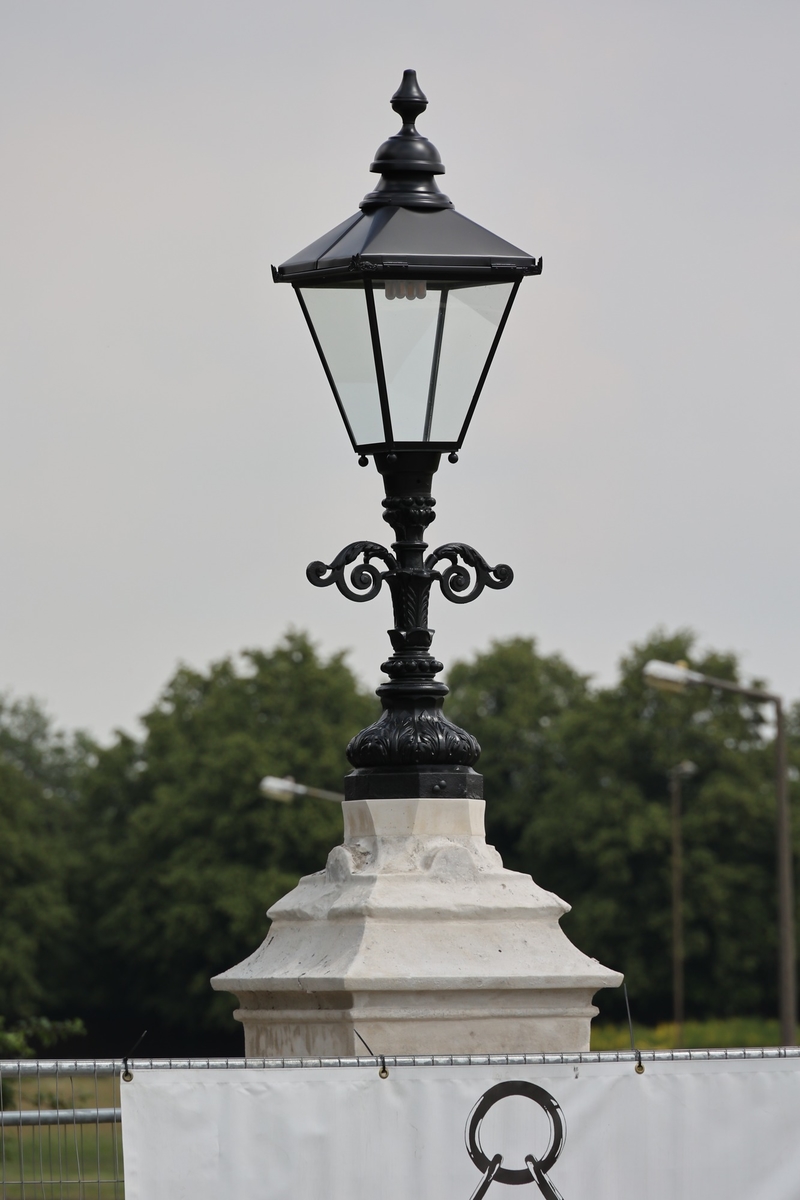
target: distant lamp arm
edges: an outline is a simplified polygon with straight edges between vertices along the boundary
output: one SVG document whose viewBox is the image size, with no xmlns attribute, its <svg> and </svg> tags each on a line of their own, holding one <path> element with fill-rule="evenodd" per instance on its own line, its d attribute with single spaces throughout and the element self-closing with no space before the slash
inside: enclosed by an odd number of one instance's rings
<svg viewBox="0 0 800 1200">
<path fill-rule="evenodd" d="M 335 802 L 342 802 L 345 798 L 343 794 L 333 792 L 328 790 L 300 784 L 290 777 L 281 777 L 265 776 L 260 783 L 260 789 L 263 794 L 273 800 L 284 803 L 291 803 L 295 797 L 304 796 Z"/>
<path fill-rule="evenodd" d="M 676 693 L 683 693 L 688 686 L 701 684 L 706 681 L 706 677 L 697 672 L 690 670 L 685 663 L 669 663 L 658 660 L 650 660 L 643 669 L 643 675 L 646 683 L 659 690 Z"/>
</svg>

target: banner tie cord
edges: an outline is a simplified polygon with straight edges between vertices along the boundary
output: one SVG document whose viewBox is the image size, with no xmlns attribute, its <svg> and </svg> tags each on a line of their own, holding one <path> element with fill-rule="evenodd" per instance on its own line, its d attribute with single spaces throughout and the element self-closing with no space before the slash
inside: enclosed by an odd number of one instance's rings
<svg viewBox="0 0 800 1200">
<path fill-rule="evenodd" d="M 645 1068 L 641 1059 L 641 1051 L 635 1048 L 635 1044 L 634 1031 L 626 983 L 623 981 L 623 989 L 626 1006 L 630 1037 L 631 1049 L 635 1053 L 636 1061 L 635 1070 L 637 1074 L 644 1074 Z"/>
<path fill-rule="evenodd" d="M 365 1047 L 371 1057 L 378 1059 L 380 1065 L 378 1074 L 381 1079 L 385 1079 L 389 1077 L 389 1072 L 386 1066 L 384 1055 L 376 1056 L 358 1031 L 353 1026 L 353 1031 Z"/>
<path fill-rule="evenodd" d="M 133 1079 L 133 1074 L 129 1068 L 129 1059 L 141 1043 L 148 1032 L 146 1029 L 140 1036 L 128 1052 L 123 1058 L 123 1070 L 120 1078 L 126 1082 L 131 1082 Z"/>
</svg>

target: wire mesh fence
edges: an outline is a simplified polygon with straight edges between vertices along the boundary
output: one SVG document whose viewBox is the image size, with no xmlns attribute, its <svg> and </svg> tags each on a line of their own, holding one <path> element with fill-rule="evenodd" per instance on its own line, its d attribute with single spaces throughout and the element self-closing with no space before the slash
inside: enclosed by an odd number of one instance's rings
<svg viewBox="0 0 800 1200">
<path fill-rule="evenodd" d="M 113 1062 L 64 1062 L 40 1060 L 0 1062 L 0 1199 L 7 1200 L 123 1200 L 124 1184 L 120 1122 L 120 1064 Z"/>
</svg>

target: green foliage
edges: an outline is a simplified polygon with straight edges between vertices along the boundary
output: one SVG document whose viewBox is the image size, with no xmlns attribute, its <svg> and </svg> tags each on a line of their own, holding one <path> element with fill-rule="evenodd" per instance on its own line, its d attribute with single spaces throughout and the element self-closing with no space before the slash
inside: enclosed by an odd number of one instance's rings
<svg viewBox="0 0 800 1200">
<path fill-rule="evenodd" d="M 174 1028 L 188 1022 L 193 1029 L 231 1029 L 232 998 L 211 992 L 208 978 L 253 951 L 267 932 L 266 908 L 294 885 L 300 875 L 322 868 L 328 851 L 341 837 L 341 811 L 331 803 L 305 798 L 286 806 L 263 798 L 258 785 L 264 774 L 292 775 L 311 785 L 340 791 L 347 766 L 343 750 L 352 734 L 376 717 L 376 702 L 361 693 L 341 654 L 323 662 L 306 636 L 291 632 L 273 652 L 247 651 L 239 668 L 229 658 L 212 665 L 206 674 L 181 667 L 143 723 L 147 734 L 140 743 L 120 733 L 112 748 L 99 752 L 97 765 L 84 781 L 81 836 L 90 870 L 84 869 L 78 901 L 92 944 L 84 949 L 81 994 L 96 1011 L 118 1005 Z"/>
<path fill-rule="evenodd" d="M 50 719 L 36 700 L 14 701 L 0 695 L 0 1014 L 0 1057 L 28 1057 L 65 1039 L 86 1032 L 80 1019 L 58 1020 L 32 1015 L 40 1007 L 54 1003 L 50 984 L 58 971 L 75 924 L 67 889 L 67 878 L 71 862 L 71 824 L 78 777 L 90 753 L 90 741 L 81 734 L 71 739 L 54 731 Z M 3 1102 L 10 1102 L 9 1084 L 3 1080 Z"/>
<path fill-rule="evenodd" d="M 486 776 L 487 827 L 509 866 L 529 872 L 575 906 L 563 926 L 582 950 L 625 973 L 635 1012 L 640 1019 L 664 1019 L 670 1012 L 671 984 L 670 832 L 667 769 L 689 758 L 699 769 L 684 785 L 685 899 L 688 1010 L 696 1015 L 774 1012 L 776 959 L 773 749 L 764 740 L 761 712 L 726 694 L 699 689 L 675 696 L 655 692 L 643 683 L 642 668 L 647 659 L 692 659 L 692 667 L 719 677 L 735 679 L 737 666 L 734 656 L 696 653 L 694 636 L 683 631 L 675 635 L 657 634 L 623 658 L 617 686 L 593 690 L 559 659 L 538 657 L 532 642 L 504 642 L 453 671 L 453 715 L 479 737 L 484 750 L 480 765 Z"/>
<path fill-rule="evenodd" d="M 17 1021 L 10 1028 L 6 1028 L 6 1020 L 0 1016 L 0 1057 L 13 1058 L 33 1058 L 40 1050 L 49 1048 L 68 1038 L 85 1036 L 87 1030 L 80 1019 L 53 1021 L 45 1017 L 31 1017 Z"/>
<path fill-rule="evenodd" d="M 58 979 L 69 971 L 72 952 L 70 942 L 76 931 L 75 912 L 69 896 L 68 881 L 75 864 L 73 830 L 77 796 L 83 774 L 93 764 L 91 739 L 79 732 L 70 737 L 54 729 L 50 717 L 35 699 L 15 700 L 0 695 L 0 1014 L 0 1052 L 13 1056 L 31 1053 L 33 1042 L 44 1048 L 83 1030 L 79 1020 L 55 1021 L 33 1014 L 45 1006 L 52 1012 L 59 1012 Z"/>
<path fill-rule="evenodd" d="M 59 944 L 71 928 L 72 916 L 66 895 L 65 880 L 69 855 L 68 814 L 61 799 L 46 791 L 18 767 L 0 756 L 0 1012 L 9 1018 L 31 1015 L 47 996 L 43 980 L 59 951 Z"/>
<path fill-rule="evenodd" d="M 52 720 L 38 701 L 30 697 L 23 700 L 12 700 L 6 695 L 0 695 L 0 760 L 16 767 L 27 779 L 41 788 L 47 799 L 56 796 L 62 799 L 75 800 L 83 771 L 94 765 L 94 744 L 87 734 L 80 730 L 70 736 L 54 727 Z"/>
<path fill-rule="evenodd" d="M 568 767 L 560 737 L 560 717 L 587 702 L 589 681 L 557 655 L 539 656 L 533 639 L 514 638 L 504 642 L 494 641 L 488 652 L 477 655 L 472 663 L 455 663 L 447 679 L 451 692 L 445 708 L 449 718 L 477 736 L 483 751 L 478 767 L 485 779 L 487 838 L 501 850 L 509 867 L 528 870 L 526 855 L 520 853 L 518 842 L 521 831 L 528 820 L 532 805 L 553 788 L 560 772 Z"/>
</svg>

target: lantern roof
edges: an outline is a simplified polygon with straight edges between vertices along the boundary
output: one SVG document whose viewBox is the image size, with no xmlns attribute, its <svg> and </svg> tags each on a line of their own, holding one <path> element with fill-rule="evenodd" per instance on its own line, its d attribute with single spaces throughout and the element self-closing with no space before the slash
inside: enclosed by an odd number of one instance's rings
<svg viewBox="0 0 800 1200">
<path fill-rule="evenodd" d="M 359 211 L 273 270 L 274 282 L 343 285 L 378 274 L 382 278 L 433 278 L 463 282 L 502 282 L 541 272 L 543 262 L 456 212 L 450 200 L 438 188 L 434 176 L 445 172 L 437 149 L 415 129 L 415 120 L 428 104 L 412 70 L 406 70 L 401 86 L 392 98 L 392 106 L 404 122 L 400 131 L 381 145 L 370 169 L 382 175 L 377 187 L 362 200 Z"/>
</svg>

